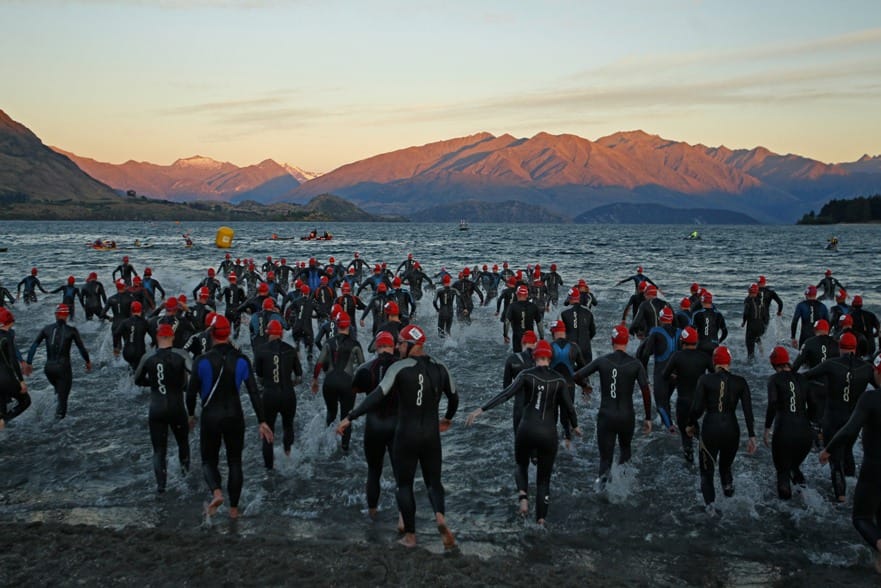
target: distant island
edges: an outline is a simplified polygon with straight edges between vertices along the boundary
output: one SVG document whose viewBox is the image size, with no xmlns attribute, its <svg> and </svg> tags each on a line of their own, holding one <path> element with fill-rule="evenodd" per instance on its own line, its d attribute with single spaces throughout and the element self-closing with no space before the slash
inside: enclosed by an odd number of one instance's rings
<svg viewBox="0 0 881 588">
<path fill-rule="evenodd" d="M 813 210 L 803 216 L 797 223 L 801 225 L 819 225 L 843 223 L 881 223 L 881 193 L 868 197 L 859 197 L 851 199 L 834 199 L 825 204 L 817 215 Z"/>
<path fill-rule="evenodd" d="M 674 208 L 656 204 L 638 203 L 617 203 L 598 207 L 583 213 L 575 217 L 574 222 L 582 224 L 671 224 L 712 225 L 725 224 L 730 225 L 761 224 L 757 220 L 743 213 L 722 209 L 690 208 Z"/>
</svg>

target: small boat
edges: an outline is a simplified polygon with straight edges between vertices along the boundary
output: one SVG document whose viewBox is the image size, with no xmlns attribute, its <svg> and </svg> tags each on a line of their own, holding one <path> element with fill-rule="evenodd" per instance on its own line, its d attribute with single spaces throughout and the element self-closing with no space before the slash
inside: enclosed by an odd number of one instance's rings
<svg viewBox="0 0 881 588">
<path fill-rule="evenodd" d="M 465 231 L 469 230 L 469 226 L 467 221 L 463 219 L 459 221 L 459 227 L 458 227 L 460 231 Z"/>
<path fill-rule="evenodd" d="M 695 230 L 690 234 L 686 237 L 683 238 L 686 240 L 701 240 L 701 237 L 699 233 Z"/>
<path fill-rule="evenodd" d="M 86 245 L 94 250 L 103 251 L 117 250 L 117 245 L 114 240 L 97 240 Z"/>
<path fill-rule="evenodd" d="M 323 234 L 319 235 L 317 231 L 313 229 L 308 235 L 300 237 L 300 240 L 305 241 L 328 241 L 333 239 L 333 235 L 326 231 L 325 230 Z"/>
<path fill-rule="evenodd" d="M 826 250 L 837 251 L 839 243 L 839 241 L 837 237 L 834 236 L 827 240 L 827 244 L 825 247 Z"/>
</svg>

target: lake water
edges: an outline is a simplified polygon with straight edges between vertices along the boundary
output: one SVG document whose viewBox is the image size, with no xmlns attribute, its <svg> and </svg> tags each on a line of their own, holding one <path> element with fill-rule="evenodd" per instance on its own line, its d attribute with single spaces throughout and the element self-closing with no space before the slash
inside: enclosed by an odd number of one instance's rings
<svg viewBox="0 0 881 588">
<path fill-rule="evenodd" d="M 471 430 L 463 427 L 464 416 L 500 390 L 503 365 L 510 350 L 503 344 L 500 324 L 489 308 L 477 308 L 472 326 L 455 325 L 452 338 L 442 342 L 434 335 L 435 315 L 427 295 L 415 321 L 429 332 L 428 352 L 448 364 L 461 396 L 460 412 L 443 440 L 448 519 L 464 554 L 521 558 L 561 557 L 609 573 L 642 567 L 655 586 L 679 586 L 683 584 L 760 585 L 782 582 L 796 569 L 810 568 L 820 583 L 832 583 L 845 568 L 865 570 L 866 585 L 871 585 L 870 553 L 850 523 L 850 507 L 830 503 L 828 472 L 811 453 L 803 468 L 809 483 L 790 503 L 777 500 L 770 450 L 762 446 L 754 456 L 739 453 L 734 465 L 736 496 L 718 501 L 721 516 L 711 518 L 704 511 L 696 468 L 684 466 L 677 437 L 661 432 L 635 436 L 633 460 L 602 493 L 594 487 L 598 466 L 595 432 L 597 401 L 576 406 L 585 436 L 568 451 L 560 448 L 553 477 L 547 532 L 516 516 L 513 451 L 509 405 L 487 413 Z M 876 226 L 835 226 L 841 245 L 838 253 L 823 250 L 833 228 L 785 226 L 701 227 L 702 241 L 684 241 L 692 226 L 472 225 L 468 232 L 453 224 L 375 224 L 329 223 L 315 227 L 335 234 L 331 242 L 269 241 L 270 234 L 298 237 L 314 227 L 306 224 L 230 223 L 236 232 L 232 257 L 287 257 L 288 264 L 314 256 L 325 262 L 330 255 L 348 262 L 356 250 L 370 263 L 385 261 L 394 269 L 411 251 L 430 275 L 444 266 L 454 272 L 466 266 L 510 262 L 512 267 L 556 263 L 567 286 L 585 277 L 599 299 L 594 356 L 610 351 L 608 329 L 618 321 L 632 285 L 612 286 L 641 265 L 674 305 L 696 280 L 711 290 L 729 325 L 734 372 L 746 376 L 751 387 L 758 434 L 762 433 L 769 366 L 765 358 L 774 344 L 788 339 L 789 319 L 807 284 L 816 284 L 827 268 L 874 312 L 881 308 L 881 278 L 877 264 L 881 233 Z M 126 363 L 113 357 L 108 323 L 85 322 L 79 312 L 77 322 L 95 367 L 88 375 L 74 352 L 74 385 L 67 419 L 54 421 L 54 394 L 42 372 L 44 352 L 39 351 L 29 383 L 35 405 L 0 434 L 0 513 L 6 520 L 165 528 L 182 533 L 231 532 L 224 515 L 207 524 L 200 511 L 208 495 L 198 466 L 184 479 L 177 473 L 175 444 L 169 443 L 169 492 L 156 499 L 146 418 L 149 393 L 133 385 Z M 396 539 L 394 483 L 387 467 L 377 524 L 368 523 L 363 489 L 366 472 L 361 450 L 362 420 L 356 421 L 351 453 L 341 454 L 335 434 L 324 427 L 324 402 L 308 393 L 308 383 L 299 386 L 295 444 L 289 460 L 276 443 L 276 471 L 264 471 L 254 421 L 246 398 L 245 484 L 237 533 L 274 535 L 331 542 L 390 543 Z M 60 286 L 71 273 L 81 284 L 90 270 L 112 291 L 110 273 L 125 253 L 139 272 L 147 265 L 169 294 L 190 293 L 209 267 L 216 267 L 225 253 L 213 246 L 216 223 L 6 222 L 0 229 L 0 247 L 5 247 L 0 279 L 11 290 L 35 265 L 46 290 Z M 784 317 L 770 322 L 761 361 L 747 365 L 740 319 L 746 288 L 762 273 L 784 300 Z M 42 325 L 49 323 L 61 295 L 41 295 L 36 306 L 15 305 L 17 342 L 24 353 Z M 421 545 L 440 552 L 422 482 L 417 480 L 417 528 Z M 85 246 L 99 237 L 130 247 L 135 238 L 153 243 L 152 248 L 99 252 Z M 184 250 L 182 232 L 191 233 L 197 247 Z M 191 450 L 198 461 L 198 435 L 191 435 Z M 237 342 L 250 353 L 246 334 Z"/>
</svg>

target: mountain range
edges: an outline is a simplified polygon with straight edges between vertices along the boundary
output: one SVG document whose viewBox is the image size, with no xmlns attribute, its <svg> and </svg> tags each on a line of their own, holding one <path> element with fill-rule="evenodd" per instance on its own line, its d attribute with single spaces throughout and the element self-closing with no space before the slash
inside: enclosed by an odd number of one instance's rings
<svg viewBox="0 0 881 588">
<path fill-rule="evenodd" d="M 283 203 L 262 205 L 249 200 L 235 205 L 228 202 L 194 201 L 183 203 L 152 199 L 142 195 L 125 195 L 85 173 L 67 156 L 49 148 L 32 132 L 0 110 L 0 201 L 4 219 L 139 220 L 217 220 L 300 221 L 350 220 L 373 221 L 402 220 L 373 216 L 340 197 L 321 194 L 305 204 Z M 214 177 L 219 173 L 232 177 L 237 173 L 225 164 L 217 166 L 203 159 L 177 163 L 179 168 L 196 167 L 215 168 Z M 114 168 L 105 164 L 101 168 L 113 173 Z M 181 174 L 184 179 L 190 174 Z"/>
<path fill-rule="evenodd" d="M 405 216 L 415 220 L 438 221 L 475 216 L 484 221 L 510 222 L 512 218 L 572 221 L 590 210 L 613 204 L 634 205 L 649 203 L 676 209 L 712 209 L 733 211 L 767 223 L 791 222 L 833 198 L 845 198 L 881 192 L 881 156 L 865 156 L 852 163 L 830 164 L 794 154 L 780 155 L 762 147 L 734 150 L 670 140 L 638 130 L 616 133 L 593 141 L 574 135 L 540 133 L 530 138 L 482 133 L 398 150 L 350 163 L 324 174 L 312 174 L 268 159 L 246 168 L 200 156 L 179 159 L 169 166 L 131 161 L 121 164 L 102 163 L 56 148 L 58 156 L 73 162 L 98 181 L 88 184 L 95 190 L 102 182 L 120 194 L 131 191 L 144 196 L 174 200 L 206 200 L 221 203 L 304 203 L 321 194 L 335 194 L 370 212 Z M 0 190 L 7 184 L 2 179 L 9 170 L 0 160 Z M 621 218 L 617 213 L 606 218 Z"/>
<path fill-rule="evenodd" d="M 198 155 L 177 160 L 168 166 L 130 160 L 121 164 L 111 164 L 80 156 L 58 147 L 51 148 L 68 157 L 89 175 L 121 191 L 133 190 L 138 194 L 150 197 L 178 201 L 203 200 L 224 201 L 235 203 L 251 200 L 258 202 L 278 201 L 278 194 L 285 194 L 302 183 L 320 175 L 286 164 L 280 164 L 271 159 L 267 159 L 257 164 L 244 167 Z"/>
</svg>

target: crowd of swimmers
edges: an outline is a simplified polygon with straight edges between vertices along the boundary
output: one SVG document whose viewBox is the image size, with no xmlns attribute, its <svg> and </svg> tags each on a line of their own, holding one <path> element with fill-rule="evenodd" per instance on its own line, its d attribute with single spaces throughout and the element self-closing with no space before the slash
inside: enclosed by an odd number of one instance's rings
<svg viewBox="0 0 881 588">
<path fill-rule="evenodd" d="M 0 430 L 30 406 L 27 383 L 38 348 L 46 346 L 44 372 L 56 392 L 56 418 L 66 417 L 72 384 L 71 351 L 75 345 L 88 371 L 92 360 L 72 320 L 79 305 L 87 319 L 110 320 L 114 353 L 130 364 L 136 384 L 151 388 L 149 422 L 157 491 L 166 490 L 168 431 L 176 439 L 182 470 L 190 468 L 188 433 L 195 428 L 198 403 L 202 471 L 210 491 L 209 516 L 228 500 L 230 516 L 237 517 L 243 481 L 242 459 L 246 424 L 238 390 L 244 385 L 257 420 L 265 468 L 273 469 L 276 422 L 280 417 L 283 452 L 289 456 L 294 442 L 295 386 L 311 376 L 311 393 L 323 392 L 328 427 L 336 422 L 343 452 L 350 450 L 352 421 L 365 415 L 364 453 L 367 461 L 367 503 L 370 516 L 377 513 L 385 454 L 393 465 L 402 544 L 416 545 L 414 479 L 420 467 L 444 546 L 456 544 L 446 522 L 440 434 L 450 427 L 460 402 L 449 368 L 424 350 L 429 333 L 414 321 L 425 292 L 431 292 L 437 338 L 449 337 L 454 319 L 467 326 L 477 305 L 492 309 L 501 322 L 501 341 L 511 345 L 498 394 L 466 417 L 468 427 L 488 411 L 512 399 L 518 511 L 529 514 L 528 467 L 536 466 L 535 519 L 543 526 L 549 513 L 551 476 L 561 436 L 566 446 L 582 432 L 576 408 L 576 387 L 588 401 L 597 387 L 596 439 L 599 452 L 598 484 L 609 482 L 617 444 L 619 464 L 629 462 L 636 425 L 634 390 L 641 392 L 643 433 L 655 427 L 680 436 L 685 464 L 699 463 L 700 487 L 709 512 L 715 511 L 717 469 L 723 496 L 734 495 L 733 466 L 741 441 L 738 406 L 747 430 L 747 452 L 754 453 L 758 445 L 750 387 L 743 377 L 732 372 L 727 324 L 710 291 L 696 282 L 678 303 L 664 300 L 662 289 L 639 269 L 615 286 L 632 282 L 634 289 L 609 337 L 613 352 L 594 358 L 592 343 L 598 332 L 592 309 L 599 303 L 584 278 L 567 287 L 555 264 L 511 268 L 509 264 L 463 267 L 455 276 L 444 267 L 430 276 L 411 253 L 398 266 L 370 265 L 356 253 L 350 262 L 310 260 L 292 264 L 269 257 L 260 265 L 227 254 L 217 269 L 210 267 L 188 295 L 168 296 L 148 266 L 140 276 L 126 256 L 112 274 L 115 292 L 108 296 L 94 271 L 81 286 L 72 275 L 58 289 L 44 290 L 35 267 L 20 282 L 15 296 L 0 285 Z M 768 357 L 772 372 L 767 380 L 767 408 L 761 440 L 771 448 L 779 498 L 788 500 L 805 480 L 800 468 L 814 446 L 822 463 L 830 463 L 832 500 L 846 501 L 846 477 L 856 475 L 853 446 L 862 428 L 864 452 L 854 497 L 853 518 L 857 530 L 877 553 L 881 547 L 881 394 L 867 387 L 881 387 L 881 361 L 876 356 L 879 320 L 827 270 L 817 285 L 809 284 L 791 313 L 791 347 L 774 346 Z M 784 303 L 762 275 L 746 288 L 741 319 L 747 360 L 755 362 L 772 315 L 783 316 Z M 37 292 L 62 295 L 53 322 L 41 328 L 24 356 L 16 347 L 10 303 L 36 301 Z M 219 461 L 224 446 L 228 468 L 227 494 L 223 492 Z M 243 326 L 251 339 L 249 356 L 235 343 Z M 357 336 L 371 322 L 366 351 Z M 634 354 L 626 351 L 633 337 L 640 341 Z"/>
</svg>

